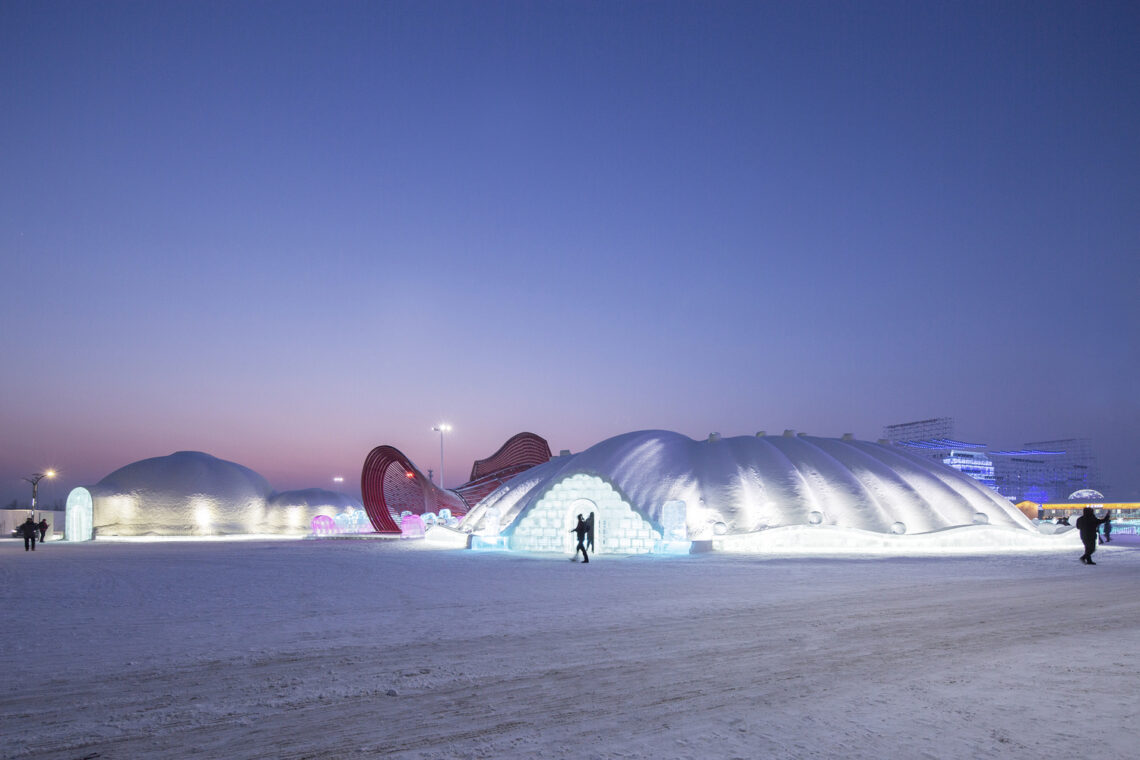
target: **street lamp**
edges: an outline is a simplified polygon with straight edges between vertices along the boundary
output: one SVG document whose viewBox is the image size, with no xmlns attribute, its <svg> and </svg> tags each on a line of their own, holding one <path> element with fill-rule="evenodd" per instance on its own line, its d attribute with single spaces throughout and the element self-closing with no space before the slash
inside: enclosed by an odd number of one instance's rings
<svg viewBox="0 0 1140 760">
<path fill-rule="evenodd" d="M 22 478 L 26 481 L 31 483 L 33 488 L 31 508 L 33 515 L 36 511 L 36 507 L 38 487 L 38 483 L 45 478 L 53 478 L 55 475 L 55 471 L 50 469 L 42 473 L 35 473 L 29 478 Z"/>
<path fill-rule="evenodd" d="M 440 436 L 440 488 L 444 489 L 444 433 L 452 429 L 450 425 L 445 423 L 442 423 L 432 428 L 433 432 L 439 432 Z"/>
</svg>

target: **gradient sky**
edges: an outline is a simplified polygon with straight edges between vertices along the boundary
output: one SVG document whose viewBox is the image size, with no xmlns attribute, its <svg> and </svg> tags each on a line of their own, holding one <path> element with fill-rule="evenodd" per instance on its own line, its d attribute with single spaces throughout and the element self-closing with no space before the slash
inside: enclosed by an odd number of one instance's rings
<svg viewBox="0 0 1140 760">
<path fill-rule="evenodd" d="M 28 499 L 27 474 L 52 466 L 62 475 L 40 492 L 49 503 L 135 459 L 202 450 L 260 471 L 275 488 L 328 487 L 338 474 L 357 495 L 361 464 L 373 445 L 394 444 L 425 469 L 439 467 L 438 420 L 455 426 L 445 442 L 446 486 L 463 483 L 474 459 L 492 454 L 511 434 L 528 429 L 574 452 L 630 429 L 665 428 L 698 437 L 784 430 L 877 439 L 886 424 L 951 415 L 959 437 L 1007 448 L 1042 439 L 1091 437 L 1113 494 L 1140 495 L 1140 6 L 1133 2 L 552 2 L 4 2 L 0 4 L 0 255 L 3 376 L 0 418 L 0 500 Z"/>
</svg>

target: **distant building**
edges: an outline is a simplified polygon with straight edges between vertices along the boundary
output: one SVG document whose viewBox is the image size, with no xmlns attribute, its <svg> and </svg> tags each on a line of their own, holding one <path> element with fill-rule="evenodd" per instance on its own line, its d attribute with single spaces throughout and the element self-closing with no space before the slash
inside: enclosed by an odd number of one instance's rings
<svg viewBox="0 0 1140 760">
<path fill-rule="evenodd" d="M 1095 488 L 1104 489 L 1090 440 L 1073 438 L 1025 443 L 1023 450 L 989 452 L 994 459 L 996 488 L 1004 496 L 1041 503 L 1062 501 L 1075 491 Z"/>
<path fill-rule="evenodd" d="M 883 438 L 892 443 L 897 443 L 923 441 L 932 441 L 953 438 L 953 419 L 948 417 L 939 417 L 913 422 L 890 425 L 883 427 Z"/>
<path fill-rule="evenodd" d="M 994 463 L 982 451 L 967 451 L 951 450 L 948 456 L 943 459 L 943 463 L 971 477 L 992 489 L 997 490 L 995 486 L 995 470 Z"/>
<path fill-rule="evenodd" d="M 1038 503 L 1063 500 L 1075 490 L 1103 487 L 1090 440 L 1076 438 L 1031 442 L 1018 450 L 989 450 L 986 444 L 961 441 L 954 437 L 952 417 L 940 417 L 883 427 L 883 437 L 889 442 L 952 467 L 991 487 L 1003 496 L 1016 502 L 1027 501 Z"/>
<path fill-rule="evenodd" d="M 993 462 L 984 454 L 985 444 L 965 442 L 954 438 L 952 418 L 943 417 L 913 422 L 884 426 L 883 437 L 889 442 L 908 449 L 914 453 L 947 465 L 969 476 L 991 488 L 995 487 Z"/>
</svg>

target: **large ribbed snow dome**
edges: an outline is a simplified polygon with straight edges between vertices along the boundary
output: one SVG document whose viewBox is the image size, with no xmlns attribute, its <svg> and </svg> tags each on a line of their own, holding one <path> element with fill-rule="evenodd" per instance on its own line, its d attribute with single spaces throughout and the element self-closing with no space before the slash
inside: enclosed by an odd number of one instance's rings
<svg viewBox="0 0 1140 760">
<path fill-rule="evenodd" d="M 488 496 L 462 523 L 466 531 L 487 534 L 499 529 L 515 549 L 563 552 L 571 547 L 569 529 L 576 514 L 595 512 L 600 523 L 598 551 L 649 552 L 662 541 L 715 541 L 730 547 L 734 538 L 762 535 L 784 527 L 814 530 L 813 537 L 857 532 L 889 537 L 933 534 L 955 528 L 999 528 L 1005 534 L 1040 535 L 1025 516 L 996 493 L 956 470 L 887 444 L 800 435 L 721 437 L 700 441 L 669 431 L 641 431 L 610 438 L 576 455 L 561 456 L 525 472 Z"/>
</svg>

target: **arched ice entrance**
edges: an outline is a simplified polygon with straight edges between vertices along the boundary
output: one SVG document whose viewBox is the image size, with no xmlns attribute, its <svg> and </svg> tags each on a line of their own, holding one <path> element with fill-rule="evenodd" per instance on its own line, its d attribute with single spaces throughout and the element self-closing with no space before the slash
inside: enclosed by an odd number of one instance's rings
<svg viewBox="0 0 1140 760">
<path fill-rule="evenodd" d="M 569 553 L 574 551 L 576 540 L 571 531 L 579 514 L 595 513 L 595 552 L 600 554 L 611 553 L 649 553 L 662 535 L 627 502 L 614 487 L 599 477 L 579 473 L 557 482 L 535 503 L 519 521 L 511 536 L 510 545 L 512 549 L 527 551 Z"/>
<path fill-rule="evenodd" d="M 76 487 L 69 494 L 65 508 L 65 527 L 64 536 L 67 541 L 85 541 L 93 539 L 93 499 L 87 488 L 81 487 Z"/>
</svg>

